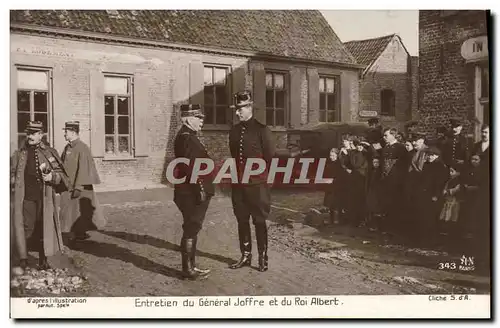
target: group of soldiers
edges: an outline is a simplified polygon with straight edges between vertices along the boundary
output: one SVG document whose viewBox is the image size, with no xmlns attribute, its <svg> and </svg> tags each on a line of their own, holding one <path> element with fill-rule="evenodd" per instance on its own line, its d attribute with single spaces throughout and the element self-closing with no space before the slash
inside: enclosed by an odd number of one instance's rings
<svg viewBox="0 0 500 328">
<path fill-rule="evenodd" d="M 472 146 L 463 132 L 463 123 L 457 118 L 450 119 L 450 129 L 444 132 L 441 128 L 435 136 L 417 131 L 408 132 L 405 136 L 393 128 L 382 128 L 379 120 L 375 118 L 369 120 L 370 130 L 366 135 L 360 136 L 347 135 L 343 137 L 342 147 L 332 149 L 326 172 L 335 181 L 328 186 L 325 194 L 324 205 L 330 208 L 332 223 L 346 223 L 358 226 L 369 225 L 371 229 L 405 233 L 408 237 L 435 243 L 440 234 L 475 234 L 477 238 L 484 239 L 489 233 L 489 125 L 482 125 L 481 140 Z"/>
<path fill-rule="evenodd" d="M 64 134 L 67 144 L 60 158 L 56 150 L 44 141 L 44 127 L 41 121 L 29 121 L 25 129 L 26 141 L 14 153 L 11 158 L 11 234 L 13 258 L 23 270 L 30 266 L 28 259 L 28 251 L 39 252 L 38 269 L 45 270 L 51 268 L 46 258 L 64 250 L 64 245 L 89 238 L 88 231 L 100 228 L 106 223 L 92 186 L 101 182 L 89 148 L 79 137 L 80 127 L 78 121 L 65 122 Z M 68 237 L 63 242 L 63 234 Z"/>
<path fill-rule="evenodd" d="M 256 235 L 258 256 L 258 270 L 263 272 L 268 270 L 268 238 L 266 220 L 270 212 L 270 188 L 267 182 L 266 174 L 250 177 L 249 183 L 238 183 L 232 185 L 232 200 L 233 208 L 238 224 L 238 232 L 241 258 L 229 267 L 233 269 L 237 269 L 251 265 L 252 257 L 252 245 L 250 217 L 252 217 Z M 213 173 L 202 176 L 194 183 L 189 183 L 193 170 L 193 166 L 181 164 L 176 172 L 176 178 L 186 178 L 185 183 L 175 185 L 174 196 L 174 201 L 183 215 L 183 235 L 181 241 L 182 264 L 183 272 L 187 278 L 194 279 L 208 275 L 210 270 L 197 267 L 195 263 L 197 236 L 201 228 L 211 198 L 214 194 Z M 233 126 L 229 134 L 229 147 L 231 155 L 236 161 L 238 181 L 240 181 L 248 158 L 261 158 L 270 164 L 275 152 L 275 148 L 271 133 L 268 127 L 257 120 L 253 115 L 253 103 L 250 92 L 239 92 L 234 95 L 235 101 L 232 107 L 241 122 Z M 198 138 L 197 133 L 202 128 L 204 116 L 200 105 L 181 105 L 181 116 L 182 126 L 175 139 L 175 157 L 189 158 L 191 164 L 198 158 L 210 158 L 206 149 Z"/>
</svg>

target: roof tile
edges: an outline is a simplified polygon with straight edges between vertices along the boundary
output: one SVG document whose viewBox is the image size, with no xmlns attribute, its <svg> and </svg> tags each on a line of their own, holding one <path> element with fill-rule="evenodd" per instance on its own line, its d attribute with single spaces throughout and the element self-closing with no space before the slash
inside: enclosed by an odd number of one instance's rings
<svg viewBox="0 0 500 328">
<path fill-rule="evenodd" d="M 367 66 L 371 65 L 382 53 L 389 43 L 393 38 L 396 35 L 394 34 L 389 35 L 371 39 L 351 41 L 344 43 L 345 47 L 349 50 L 359 64 Z"/>
<path fill-rule="evenodd" d="M 15 23 L 109 34 L 119 36 L 194 45 L 246 51 L 262 54 L 291 57 L 309 60 L 317 60 L 351 64 L 355 64 L 356 60 L 346 49 L 321 13 L 314 10 L 285 10 L 281 11 L 261 10 L 119 10 L 117 15 L 109 13 L 105 10 L 11 10 L 10 15 L 11 24 Z"/>
</svg>

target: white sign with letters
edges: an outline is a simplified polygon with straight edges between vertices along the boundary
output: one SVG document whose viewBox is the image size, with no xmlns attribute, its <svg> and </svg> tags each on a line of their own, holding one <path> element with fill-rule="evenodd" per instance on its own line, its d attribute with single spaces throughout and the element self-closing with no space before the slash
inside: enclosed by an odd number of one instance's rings
<svg viewBox="0 0 500 328">
<path fill-rule="evenodd" d="M 364 117 L 376 117 L 378 116 L 378 112 L 377 111 L 369 110 L 362 110 L 360 111 L 359 112 L 359 116 Z"/>
<path fill-rule="evenodd" d="M 487 36 L 481 36 L 466 40 L 462 45 L 461 50 L 461 54 L 464 59 L 468 62 L 472 62 L 487 59 L 489 55 L 488 50 L 488 40 Z"/>
</svg>

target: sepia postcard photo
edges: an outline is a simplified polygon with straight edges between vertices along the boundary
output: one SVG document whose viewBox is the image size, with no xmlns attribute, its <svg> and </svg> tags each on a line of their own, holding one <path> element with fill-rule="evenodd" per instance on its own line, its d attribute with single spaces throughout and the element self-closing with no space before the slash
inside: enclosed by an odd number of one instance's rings
<svg viewBox="0 0 500 328">
<path fill-rule="evenodd" d="M 492 229 L 490 153 L 492 13 L 487 10 L 18 10 L 10 10 L 10 318 L 491 318 Z"/>
</svg>

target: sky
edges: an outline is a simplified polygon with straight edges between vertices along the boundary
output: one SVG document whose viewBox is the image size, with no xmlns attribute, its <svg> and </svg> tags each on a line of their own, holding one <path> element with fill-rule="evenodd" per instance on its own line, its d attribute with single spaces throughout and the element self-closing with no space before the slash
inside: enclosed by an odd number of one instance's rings
<svg viewBox="0 0 500 328">
<path fill-rule="evenodd" d="M 407 49 L 412 56 L 418 56 L 418 10 L 323 10 L 321 11 L 335 32 L 342 42 L 365 39 L 374 38 L 395 33 L 400 36 Z"/>
</svg>

